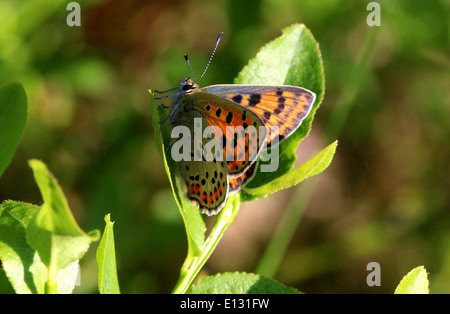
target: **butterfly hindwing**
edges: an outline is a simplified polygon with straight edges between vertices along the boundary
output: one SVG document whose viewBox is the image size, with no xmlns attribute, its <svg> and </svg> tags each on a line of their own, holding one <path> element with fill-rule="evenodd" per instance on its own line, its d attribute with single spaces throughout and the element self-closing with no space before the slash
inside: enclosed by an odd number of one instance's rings
<svg viewBox="0 0 450 314">
<path fill-rule="evenodd" d="M 228 192 L 228 185 L 226 171 L 226 164 L 222 162 L 188 161 L 179 161 L 179 171 L 186 183 L 187 194 L 190 199 L 196 201 L 199 205 L 200 211 L 209 215 L 217 213 L 225 204 Z"/>
<path fill-rule="evenodd" d="M 243 107 L 247 108 L 260 117 L 264 124 L 268 127 L 277 126 L 280 132 L 270 132 L 267 139 L 268 146 L 278 134 L 280 142 L 294 132 L 300 125 L 303 120 L 309 113 L 315 100 L 315 94 L 308 90 L 300 87 L 283 85 L 283 86 L 255 85 L 213 85 L 200 90 L 202 91 L 215 94 Z"/>
<path fill-rule="evenodd" d="M 178 161 L 178 169 L 181 176 L 186 183 L 187 195 L 190 199 L 196 201 L 199 205 L 200 211 L 209 215 L 216 214 L 225 204 L 228 193 L 227 165 L 224 160 L 217 160 L 212 157 L 216 152 L 213 148 L 210 152 L 206 152 L 205 148 L 212 139 L 200 137 L 200 141 L 195 140 L 198 138 L 195 134 L 199 129 L 202 133 L 207 125 L 206 121 L 196 112 L 189 112 L 189 119 L 185 119 L 183 125 L 189 129 L 190 135 L 190 154 L 189 158 Z"/>
</svg>

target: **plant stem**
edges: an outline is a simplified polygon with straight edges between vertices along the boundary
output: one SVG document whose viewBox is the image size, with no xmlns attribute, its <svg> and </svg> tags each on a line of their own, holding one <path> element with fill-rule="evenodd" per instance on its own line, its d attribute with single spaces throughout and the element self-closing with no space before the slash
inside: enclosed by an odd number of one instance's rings
<svg viewBox="0 0 450 314">
<path fill-rule="evenodd" d="M 201 247 L 198 255 L 195 255 L 191 249 L 192 245 L 189 243 L 188 255 L 181 269 L 179 279 L 172 292 L 175 294 L 181 294 L 186 292 L 194 280 L 197 275 L 211 255 L 228 227 L 233 221 L 239 209 L 240 202 L 239 201 L 239 194 L 230 197 L 230 201 L 219 214 L 209 235 Z"/>
<path fill-rule="evenodd" d="M 55 252 L 56 251 L 52 250 L 51 257 L 49 262 L 48 271 L 48 277 L 46 283 L 45 281 L 44 292 L 46 294 L 57 294 L 57 288 L 56 275 L 57 273 Z"/>
</svg>

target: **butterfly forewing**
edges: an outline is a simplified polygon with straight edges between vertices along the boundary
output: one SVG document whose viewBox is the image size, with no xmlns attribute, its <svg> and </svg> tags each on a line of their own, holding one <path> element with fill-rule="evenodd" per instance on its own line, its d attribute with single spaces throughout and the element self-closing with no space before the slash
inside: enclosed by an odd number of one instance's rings
<svg viewBox="0 0 450 314">
<path fill-rule="evenodd" d="M 309 113 L 315 100 L 315 93 L 301 87 L 291 86 L 248 85 L 214 85 L 199 90 L 220 96 L 251 111 L 260 117 L 260 118 L 267 127 L 275 126 L 279 128 L 279 132 L 270 132 L 267 139 L 268 146 L 278 135 L 280 142 L 294 132 L 300 125 L 303 120 Z"/>
<path fill-rule="evenodd" d="M 231 175 L 237 175 L 245 172 L 251 164 L 255 162 L 262 148 L 264 147 L 267 135 L 265 126 L 260 117 L 243 106 L 238 106 L 230 101 L 209 93 L 198 92 L 189 97 L 196 97 L 197 105 L 195 109 L 203 116 L 207 124 L 212 127 L 216 137 L 223 146 L 223 159 L 227 161 L 228 173 Z"/>
<path fill-rule="evenodd" d="M 238 175 L 229 177 L 229 193 L 233 193 L 239 191 L 241 187 L 247 183 L 247 182 L 253 178 L 257 166 L 257 162 L 253 162 L 250 166 L 243 174 Z"/>
</svg>

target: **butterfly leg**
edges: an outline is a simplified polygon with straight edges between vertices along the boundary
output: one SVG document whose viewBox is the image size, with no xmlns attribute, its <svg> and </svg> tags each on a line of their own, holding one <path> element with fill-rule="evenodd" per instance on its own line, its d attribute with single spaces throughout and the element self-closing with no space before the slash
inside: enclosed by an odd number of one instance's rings
<svg viewBox="0 0 450 314">
<path fill-rule="evenodd" d="M 170 116 L 170 113 L 164 120 L 159 122 L 160 126 L 161 125 L 165 122 L 167 121 Z"/>
<path fill-rule="evenodd" d="M 168 151 L 176 139 L 177 138 L 172 138 L 165 150 L 165 155 L 167 155 Z"/>
<path fill-rule="evenodd" d="M 170 94 L 165 96 L 159 97 L 155 97 L 155 100 L 159 100 L 174 96 L 180 95 L 182 93 L 178 92 L 176 93 Z"/>
<path fill-rule="evenodd" d="M 153 90 L 155 92 L 160 94 L 175 90 L 179 88 L 180 87 L 176 87 L 168 90 L 163 91 Z"/>
</svg>

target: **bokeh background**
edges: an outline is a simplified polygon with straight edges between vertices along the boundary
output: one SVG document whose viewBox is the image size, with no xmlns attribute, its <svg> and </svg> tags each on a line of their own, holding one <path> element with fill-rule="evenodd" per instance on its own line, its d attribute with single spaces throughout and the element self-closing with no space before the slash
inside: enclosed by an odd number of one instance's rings
<svg viewBox="0 0 450 314">
<path fill-rule="evenodd" d="M 29 116 L 23 140 L 11 164 L 0 179 L 0 200 L 12 199 L 38 204 L 42 202 L 27 161 L 33 157 L 43 160 L 59 180 L 77 220 L 84 230 L 104 229 L 104 214 L 110 213 L 114 222 L 119 281 L 123 293 L 169 293 L 176 283 L 187 247 L 183 222 L 173 199 L 168 180 L 154 142 L 148 89 L 167 89 L 175 87 L 180 77 L 190 75 L 182 54 L 188 52 L 195 72 L 200 74 L 208 59 L 217 34 L 223 30 L 224 37 L 202 85 L 229 83 L 263 44 L 279 36 L 283 28 L 293 23 L 305 23 L 319 43 L 324 63 L 326 81 L 325 98 L 315 117 L 311 134 L 298 148 L 299 162 L 307 159 L 337 138 L 339 145 L 332 165 L 316 178 L 258 201 L 246 203 L 199 276 L 229 271 L 257 272 L 265 264 L 266 273 L 283 283 L 309 293 L 392 293 L 404 274 L 416 266 L 424 265 L 428 271 L 431 293 L 450 293 L 450 229 L 449 170 L 450 106 L 449 2 L 445 0 L 411 1 L 378 1 L 381 7 L 381 27 L 369 27 L 366 22 L 368 1 L 315 0 L 126 1 L 114 0 L 78 1 L 82 9 L 80 27 L 69 27 L 66 23 L 68 1 L 44 0 L 34 1 L 2 0 L 0 4 L 0 85 L 16 80 L 22 82 L 28 94 Z M 75 293 L 96 293 L 95 243 L 81 262 L 81 286 L 76 288 Z M 381 287 L 369 287 L 366 283 L 368 262 L 378 262 L 381 267 Z M 279 254 L 264 254 L 270 242 Z"/>
</svg>

